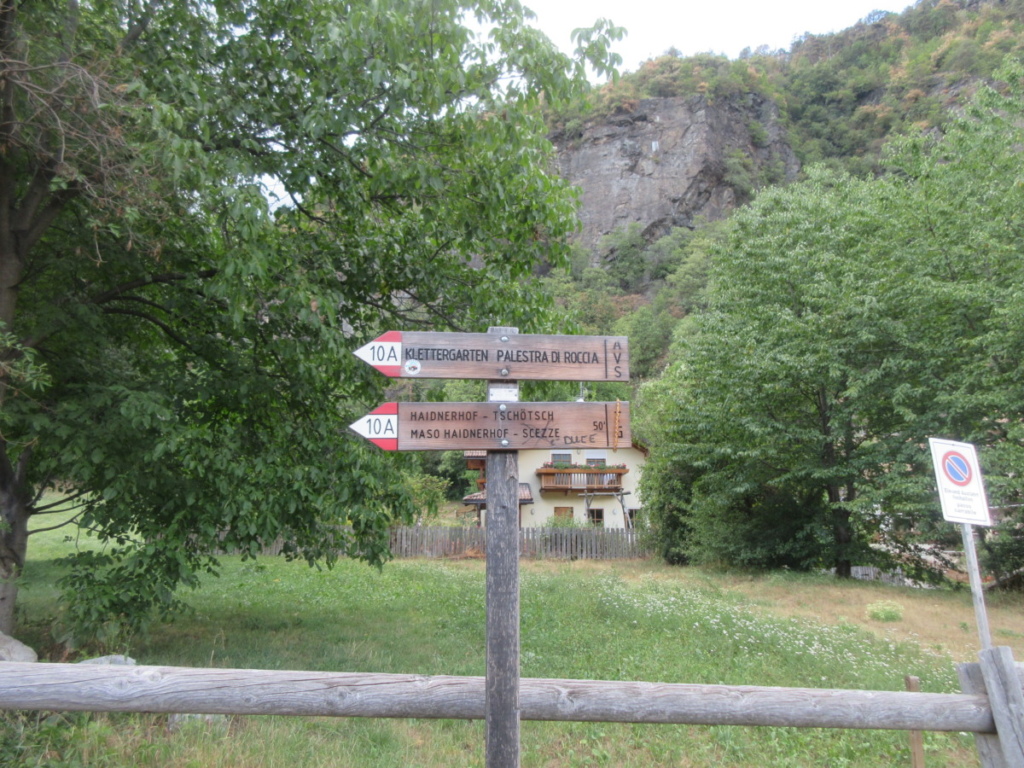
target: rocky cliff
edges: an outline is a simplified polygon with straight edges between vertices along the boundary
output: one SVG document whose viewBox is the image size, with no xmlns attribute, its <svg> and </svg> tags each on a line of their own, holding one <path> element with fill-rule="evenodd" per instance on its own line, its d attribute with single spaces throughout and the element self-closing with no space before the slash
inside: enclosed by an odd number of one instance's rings
<svg viewBox="0 0 1024 768">
<path fill-rule="evenodd" d="M 558 150 L 558 173 L 580 188 L 582 200 L 580 242 L 593 250 L 603 235 L 633 222 L 641 224 L 648 239 L 656 239 L 675 226 L 689 226 L 697 216 L 713 221 L 722 218 L 762 183 L 792 180 L 799 171 L 799 163 L 787 141 L 775 103 L 753 94 L 736 101 L 715 103 L 701 95 L 684 98 L 650 98 L 624 105 L 613 116 L 591 123 L 576 137 L 557 132 L 552 138 Z"/>
</svg>

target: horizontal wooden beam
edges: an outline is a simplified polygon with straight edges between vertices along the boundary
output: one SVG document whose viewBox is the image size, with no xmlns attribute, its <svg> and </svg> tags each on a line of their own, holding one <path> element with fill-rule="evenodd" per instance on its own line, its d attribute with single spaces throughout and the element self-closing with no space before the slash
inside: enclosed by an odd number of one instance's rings
<svg viewBox="0 0 1024 768">
<path fill-rule="evenodd" d="M 413 718 L 484 719 L 485 678 L 469 677 L 140 666 L 117 666 L 0 662 L 0 709 L 78 711 Z M 520 690 L 521 720 L 533 720 L 949 731 L 992 733 L 995 729 L 987 695 L 709 685 L 522 678 Z"/>
</svg>

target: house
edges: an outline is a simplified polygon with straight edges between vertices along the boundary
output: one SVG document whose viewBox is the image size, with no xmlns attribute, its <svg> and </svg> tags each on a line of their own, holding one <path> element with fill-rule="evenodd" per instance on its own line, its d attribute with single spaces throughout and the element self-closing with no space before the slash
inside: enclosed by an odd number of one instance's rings
<svg viewBox="0 0 1024 768">
<path fill-rule="evenodd" d="M 615 450 L 605 449 L 522 450 L 518 452 L 519 472 L 519 527 L 543 527 L 568 521 L 610 528 L 632 528 L 637 513 L 641 506 L 638 489 L 640 476 L 647 457 L 647 449 L 635 443 Z M 466 451 L 467 468 L 479 470 L 480 474 L 477 483 L 480 490 L 465 497 L 462 502 L 476 507 L 478 523 L 485 521 L 486 498 L 485 479 L 486 451 Z"/>
</svg>

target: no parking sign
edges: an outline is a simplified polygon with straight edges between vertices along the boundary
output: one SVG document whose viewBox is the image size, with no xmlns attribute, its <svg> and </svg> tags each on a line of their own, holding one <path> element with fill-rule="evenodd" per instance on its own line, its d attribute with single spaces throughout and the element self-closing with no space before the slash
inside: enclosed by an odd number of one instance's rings
<svg viewBox="0 0 1024 768">
<path fill-rule="evenodd" d="M 974 446 L 969 444 L 929 437 L 930 446 L 944 520 L 951 522 L 990 526 L 991 522 L 985 489 Z"/>
</svg>

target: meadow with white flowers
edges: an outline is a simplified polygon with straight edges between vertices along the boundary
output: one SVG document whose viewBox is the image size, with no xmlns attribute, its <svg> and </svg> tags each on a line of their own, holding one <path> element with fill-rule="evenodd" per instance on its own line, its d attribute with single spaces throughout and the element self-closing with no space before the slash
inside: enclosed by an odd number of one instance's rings
<svg viewBox="0 0 1024 768">
<path fill-rule="evenodd" d="M 904 674 L 918 675 L 926 692 L 958 692 L 953 657 L 938 644 L 916 640 L 915 616 L 939 602 L 942 614 L 970 616 L 970 595 L 857 584 L 838 585 L 826 577 L 791 575 L 758 576 L 674 568 L 650 562 L 523 562 L 521 572 L 522 676 L 764 686 L 904 690 Z M 157 624 L 122 648 L 83 648 L 81 652 L 126 651 L 142 664 L 461 675 L 484 675 L 484 564 L 479 561 L 397 561 L 379 571 L 345 560 L 329 571 L 273 558 L 247 562 L 225 557 L 222 573 L 186 596 L 191 610 L 169 624 Z M 6 764 L 40 765 L 161 766 L 483 766 L 484 734 L 482 722 L 262 717 L 235 717 L 169 730 L 167 716 L 5 713 L 0 753 Z M 908 736 L 903 732 L 775 728 L 524 722 L 521 729 L 523 766 L 854 766 L 909 765 Z M 29 633 L 41 647 L 60 617 L 52 595 L 43 585 L 51 581 L 53 561 L 33 561 L 25 586 Z M 972 735 L 929 733 L 924 735 L 929 768 L 977 765 Z M 786 601 L 810 605 L 819 592 L 844 605 L 849 618 L 813 620 L 785 607 Z M 903 608 L 900 622 L 874 623 L 862 606 L 883 596 Z M 993 626 L 1016 643 L 1018 605 L 1010 601 L 994 609 Z"/>
</svg>

